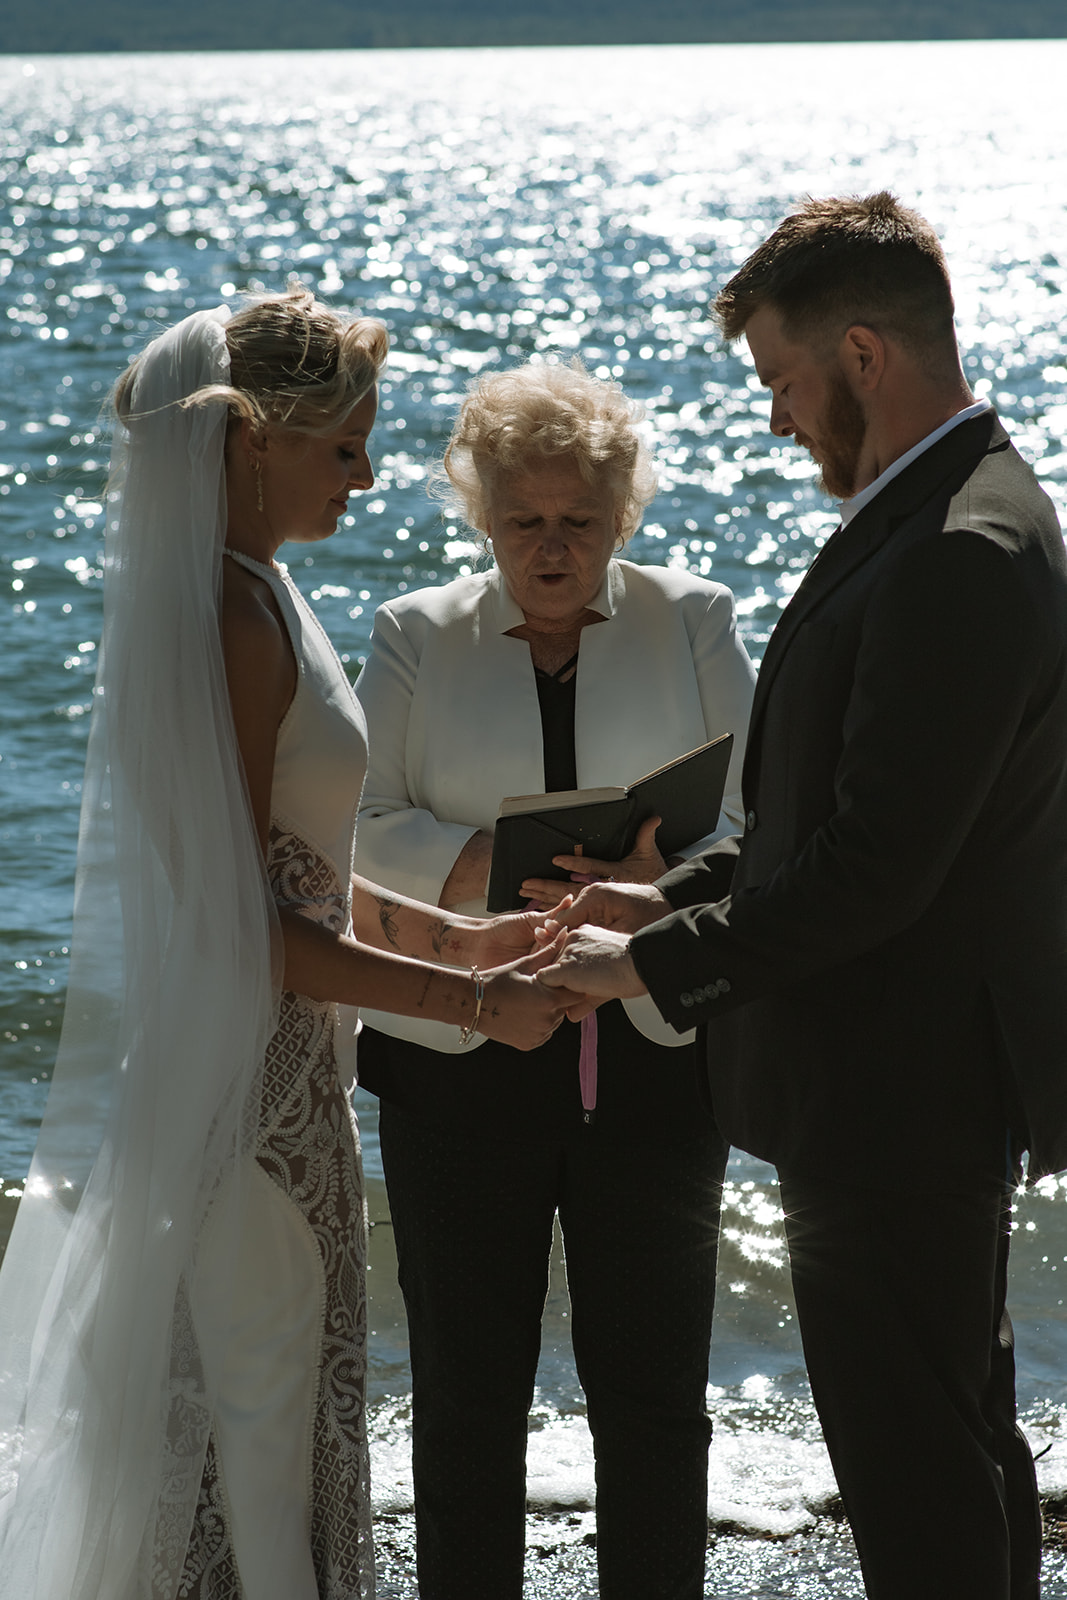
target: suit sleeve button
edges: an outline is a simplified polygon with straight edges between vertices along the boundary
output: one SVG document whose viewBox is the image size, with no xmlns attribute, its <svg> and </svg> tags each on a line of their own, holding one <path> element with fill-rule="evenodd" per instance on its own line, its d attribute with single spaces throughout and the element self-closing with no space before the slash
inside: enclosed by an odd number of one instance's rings
<svg viewBox="0 0 1067 1600">
<path fill-rule="evenodd" d="M 746 814 L 745 823 L 747 833 L 756 830 L 758 821 L 757 814 L 754 809 L 749 809 Z"/>
</svg>

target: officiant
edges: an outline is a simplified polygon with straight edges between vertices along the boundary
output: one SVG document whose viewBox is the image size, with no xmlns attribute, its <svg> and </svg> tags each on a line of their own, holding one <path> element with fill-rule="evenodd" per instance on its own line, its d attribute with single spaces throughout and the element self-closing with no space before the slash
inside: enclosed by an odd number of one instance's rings
<svg viewBox="0 0 1067 1600">
<path fill-rule="evenodd" d="M 442 1025 L 365 1011 L 359 1051 L 360 1084 L 380 1096 L 380 1139 L 410 1333 L 418 1571 L 421 1600 L 521 1600 L 525 1541 L 525 1452 L 556 1215 L 565 1246 L 573 1345 L 596 1455 L 598 1562 L 601 1600 L 646 1600 L 651 1593 L 701 1600 L 707 1535 L 707 1382 L 721 1185 L 727 1151 L 703 1100 L 691 1036 L 674 1033 L 647 1000 L 605 1005 L 590 1024 L 563 1023 L 545 1046 L 526 1055 Z M 369 723 L 370 763 L 359 818 L 356 871 L 400 893 L 440 905 L 443 958 L 451 912 L 483 913 L 497 809 L 505 796 L 626 783 L 728 731 L 735 738 L 722 815 L 682 853 L 691 856 L 741 825 L 740 770 L 754 680 L 728 588 L 685 571 L 620 559 L 655 491 L 655 472 L 638 430 L 642 408 L 579 364 L 530 363 L 474 381 L 460 410 L 436 483 L 447 510 L 485 538 L 489 569 L 393 599 L 377 610 L 368 660 L 357 687 Z M 616 863 L 557 858 L 558 879 L 596 874 L 649 883 L 666 869 L 649 819 L 631 855 Z M 534 900 L 558 898 L 561 883 L 538 880 L 523 886 Z"/>
</svg>

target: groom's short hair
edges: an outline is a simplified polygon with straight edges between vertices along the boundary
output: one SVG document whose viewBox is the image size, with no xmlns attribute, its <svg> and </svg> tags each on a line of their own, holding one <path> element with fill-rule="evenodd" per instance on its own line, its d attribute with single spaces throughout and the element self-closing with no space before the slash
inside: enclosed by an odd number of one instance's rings
<svg viewBox="0 0 1067 1600">
<path fill-rule="evenodd" d="M 951 287 L 942 247 L 930 223 L 885 190 L 871 196 L 807 199 L 796 212 L 786 217 L 717 294 L 712 311 L 726 338 L 737 339 L 754 313 L 768 304 L 778 312 L 786 337 L 811 346 L 831 345 L 851 326 L 862 323 L 897 341 L 927 370 L 957 363 Z"/>
</svg>

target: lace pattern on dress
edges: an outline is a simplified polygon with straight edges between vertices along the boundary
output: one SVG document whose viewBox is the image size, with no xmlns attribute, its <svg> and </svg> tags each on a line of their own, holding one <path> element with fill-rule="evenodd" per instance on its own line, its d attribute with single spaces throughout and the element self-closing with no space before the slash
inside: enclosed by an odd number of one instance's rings
<svg viewBox="0 0 1067 1600">
<path fill-rule="evenodd" d="M 285 991 L 279 1021 L 265 1060 L 257 1157 L 262 1169 L 304 1216 L 318 1246 L 324 1273 L 319 1391 L 314 1422 L 311 1474 L 311 1543 L 321 1600 L 374 1600 L 374 1574 L 365 1401 L 367 1328 L 366 1283 L 366 1210 L 356 1122 L 335 1058 L 335 1006 Z M 340 933 L 349 925 L 349 891 L 332 862 L 277 818 L 270 834 L 268 869 L 275 900 Z M 212 1445 L 208 1450 L 196 1519 L 179 1595 L 182 1600 L 244 1600 L 232 1554 L 222 1486 Z"/>
</svg>

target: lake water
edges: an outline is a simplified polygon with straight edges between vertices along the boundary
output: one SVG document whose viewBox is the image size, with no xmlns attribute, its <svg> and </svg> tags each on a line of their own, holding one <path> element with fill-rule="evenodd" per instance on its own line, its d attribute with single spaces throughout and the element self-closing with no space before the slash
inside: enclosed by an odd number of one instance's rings
<svg viewBox="0 0 1067 1600">
<path fill-rule="evenodd" d="M 441 447 L 468 376 L 537 353 L 582 356 L 644 400 L 662 488 L 633 547 L 637 560 L 685 565 L 731 585 L 755 657 L 834 516 L 805 458 L 767 434 L 767 409 L 744 353 L 723 351 L 705 310 L 711 293 L 799 195 L 892 188 L 932 218 L 948 249 L 970 382 L 990 398 L 1067 520 L 1067 363 L 1063 330 L 1067 265 L 1067 42 L 640 48 L 0 59 L 0 306 L 0 558 L 4 649 L 0 653 L 0 826 L 5 894 L 0 934 L 0 1223 L 5 1235 L 30 1157 L 61 1021 L 81 773 L 100 613 L 101 506 L 108 450 L 100 405 L 127 357 L 166 323 L 246 289 L 278 289 L 293 272 L 330 299 L 382 315 L 395 342 L 376 435 L 378 482 L 329 544 L 295 560 L 294 571 L 354 674 L 365 651 L 375 605 L 400 589 L 444 582 L 478 558 L 463 529 L 443 524 L 425 496 L 426 463 Z M 783 1535 L 807 1529 L 833 1492 L 804 1379 L 770 1169 L 742 1156 L 731 1165 L 713 1362 L 713 1521 Z M 1019 1201 L 1014 1269 L 1021 1398 L 1049 1494 L 1067 1494 L 1067 1181 L 1049 1180 Z M 371 1190 L 375 1467 L 380 1507 L 411 1504 L 406 1464 L 408 1368 L 371 1099 L 358 1097 Z M 548 1311 L 531 1457 L 531 1494 L 542 1503 L 588 1506 L 592 1477 L 558 1262 Z M 715 1575 L 718 1594 L 858 1595 L 854 1569 L 815 1560 L 812 1543 L 783 1588 L 770 1587 L 770 1560 Z M 1065 1567 L 1051 1555 L 1046 1594 L 1067 1597 Z"/>
</svg>

